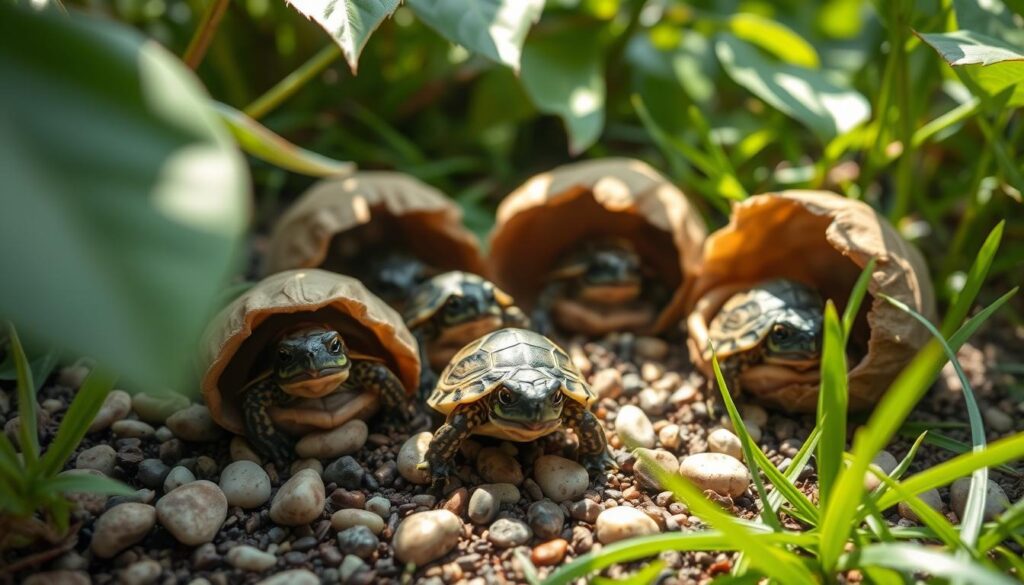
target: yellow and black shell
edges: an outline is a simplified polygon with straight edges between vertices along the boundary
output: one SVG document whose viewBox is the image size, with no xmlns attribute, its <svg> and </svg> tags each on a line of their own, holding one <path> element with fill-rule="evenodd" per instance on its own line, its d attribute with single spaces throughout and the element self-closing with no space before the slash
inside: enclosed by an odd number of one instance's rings
<svg viewBox="0 0 1024 585">
<path fill-rule="evenodd" d="M 521 377 L 531 380 L 539 373 L 559 379 L 562 383 L 562 391 L 570 398 L 586 406 L 596 401 L 596 395 L 589 386 L 566 352 L 546 337 L 535 332 L 522 329 L 505 328 L 486 335 L 470 343 L 457 353 L 441 374 L 438 384 L 427 400 L 432 408 L 447 415 L 459 405 L 480 400 L 501 386 L 503 382 Z"/>
<path fill-rule="evenodd" d="M 408 328 L 413 329 L 434 317 L 439 310 L 443 307 L 446 300 L 453 295 L 461 295 L 464 290 L 469 287 L 478 287 L 484 290 L 490 289 L 493 293 L 493 297 L 500 308 L 506 309 L 515 305 L 512 297 L 497 287 L 490 281 L 476 274 L 463 271 L 450 271 L 433 278 L 416 287 L 413 297 L 407 304 L 403 316 L 405 322 Z"/>
<path fill-rule="evenodd" d="M 711 321 L 708 327 L 709 347 L 704 349 L 705 359 L 710 360 L 712 345 L 720 362 L 751 351 L 751 358 L 755 358 L 772 327 L 782 312 L 795 309 L 814 311 L 820 314 L 824 309 L 820 295 L 811 288 L 792 280 L 776 279 L 759 284 L 731 297 Z M 799 311 L 794 314 L 799 317 Z"/>
</svg>

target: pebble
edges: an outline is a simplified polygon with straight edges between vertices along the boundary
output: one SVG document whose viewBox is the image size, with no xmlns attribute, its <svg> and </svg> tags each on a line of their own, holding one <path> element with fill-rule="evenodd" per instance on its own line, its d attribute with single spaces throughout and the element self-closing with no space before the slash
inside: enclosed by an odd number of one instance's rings
<svg viewBox="0 0 1024 585">
<path fill-rule="evenodd" d="M 521 520 L 505 518 L 501 518 L 492 523 L 488 530 L 488 540 L 500 549 L 505 549 L 523 545 L 527 543 L 532 536 L 531 530 L 527 524 Z"/>
<path fill-rule="evenodd" d="M 70 570 L 57 570 L 29 574 L 22 582 L 22 585 L 91 585 L 91 580 L 88 574 L 84 571 Z"/>
<path fill-rule="evenodd" d="M 403 563 L 413 563 L 417 565 L 424 565 L 442 557 L 452 550 L 456 545 L 462 532 L 462 524 L 458 517 L 446 510 L 432 510 L 413 514 L 405 519 L 398 527 L 392 541 L 396 558 Z"/>
<path fill-rule="evenodd" d="M 752 422 L 762 428 L 768 425 L 768 413 L 764 408 L 756 404 L 742 404 L 739 408 L 743 420 L 747 422 Z"/>
<path fill-rule="evenodd" d="M 358 452 L 366 443 L 368 435 L 368 428 L 365 422 L 359 419 L 353 419 L 338 427 L 325 432 L 311 433 L 306 435 L 299 440 L 295 447 L 295 451 L 301 458 L 317 458 L 322 459 L 333 458 Z"/>
<path fill-rule="evenodd" d="M 251 461 L 261 466 L 263 460 L 255 452 L 244 438 L 240 436 L 234 436 L 230 443 L 229 451 L 232 461 Z"/>
<path fill-rule="evenodd" d="M 365 509 L 385 519 L 389 517 L 391 510 L 391 503 L 389 499 L 381 496 L 376 496 L 366 501 L 365 505 Z"/>
<path fill-rule="evenodd" d="M 351 491 L 340 488 L 336 488 L 332 493 L 330 497 L 334 504 L 341 508 L 364 508 L 366 501 L 366 495 L 359 491 Z"/>
<path fill-rule="evenodd" d="M 421 469 L 417 466 L 424 461 L 425 455 L 433 435 L 429 432 L 421 432 L 410 437 L 402 446 L 397 457 L 397 467 L 401 477 L 414 484 L 425 485 L 431 483 L 431 476 L 428 469 Z"/>
<path fill-rule="evenodd" d="M 738 497 L 746 491 L 750 482 L 750 476 L 747 468 L 736 458 L 720 453 L 699 453 L 687 457 L 682 460 L 679 467 L 679 473 L 690 480 L 701 490 L 711 490 L 722 496 Z"/>
<path fill-rule="evenodd" d="M 653 388 L 646 388 L 638 394 L 639 407 L 642 411 L 651 416 L 660 416 L 665 413 L 668 407 L 668 392 L 666 391 Z"/>
<path fill-rule="evenodd" d="M 303 470 L 289 479 L 276 493 L 272 501 L 269 515 L 271 520 L 280 525 L 289 526 L 301 526 L 311 523 L 319 517 L 324 509 L 326 500 L 324 483 L 320 476 L 313 470 Z"/>
<path fill-rule="evenodd" d="M 595 531 L 598 541 L 605 545 L 628 538 L 659 533 L 660 531 L 658 524 L 644 512 L 627 506 L 617 506 L 602 511 L 596 521 L 596 527 Z"/>
<path fill-rule="evenodd" d="M 156 523 L 156 511 L 153 506 L 137 503 L 125 503 L 113 507 L 102 514 L 95 522 L 92 540 L 90 546 L 94 554 L 101 558 L 111 558 L 131 546 L 143 540 Z"/>
<path fill-rule="evenodd" d="M 385 529 L 385 522 L 382 517 L 370 511 L 352 508 L 336 511 L 331 517 L 331 527 L 338 532 L 354 526 L 363 526 L 369 529 L 375 534 L 379 535 Z"/>
<path fill-rule="evenodd" d="M 989 407 L 984 410 L 982 414 L 985 423 L 994 431 L 998 433 L 1006 433 L 1014 429 L 1014 418 L 1002 410 L 996 407 Z"/>
<path fill-rule="evenodd" d="M 579 499 L 589 486 L 589 477 L 585 468 L 577 462 L 561 457 L 553 455 L 544 455 L 536 460 L 534 464 L 534 478 L 540 487 L 544 495 L 556 502 Z"/>
<path fill-rule="evenodd" d="M 637 447 L 654 448 L 656 437 L 652 424 L 645 413 L 638 407 L 631 405 L 625 405 L 619 411 L 615 419 L 615 429 L 620 439 L 629 447 Z"/>
<path fill-rule="evenodd" d="M 941 514 L 943 504 L 942 499 L 937 489 L 931 489 L 918 495 L 918 498 L 926 504 Z M 907 503 L 901 501 L 897 507 L 900 516 L 913 522 L 920 522 L 920 519 Z"/>
<path fill-rule="evenodd" d="M 708 450 L 714 453 L 721 453 L 742 461 L 743 457 L 742 445 L 739 437 L 729 430 L 724 428 L 720 428 L 711 432 L 707 438 Z"/>
<path fill-rule="evenodd" d="M 170 467 L 159 459 L 146 459 L 139 463 L 137 470 L 137 478 L 141 484 L 150 489 L 161 489 L 170 471 Z"/>
<path fill-rule="evenodd" d="M 78 389 L 82 384 L 91 371 L 91 368 L 81 363 L 77 363 L 73 365 L 64 367 L 60 369 L 57 378 L 57 384 L 73 389 Z"/>
<path fill-rule="evenodd" d="M 338 570 L 339 579 L 343 582 L 350 582 L 355 575 L 367 569 L 367 565 L 360 558 L 352 554 L 350 554 L 345 556 Z"/>
<path fill-rule="evenodd" d="M 545 540 L 554 538 L 559 536 L 564 526 L 564 512 L 560 506 L 549 500 L 541 500 L 530 505 L 527 512 L 527 520 L 532 531 L 540 538 Z"/>
<path fill-rule="evenodd" d="M 330 464 L 324 469 L 323 476 L 324 480 L 329 483 L 333 483 L 345 489 L 358 489 L 361 485 L 365 471 L 361 465 L 352 457 L 347 455 L 339 458 Z"/>
<path fill-rule="evenodd" d="M 447 510 L 461 518 L 466 512 L 468 505 L 469 496 L 468 491 L 465 487 L 460 487 L 451 493 L 442 505 L 443 509 Z"/>
<path fill-rule="evenodd" d="M 607 368 L 599 371 L 595 374 L 591 383 L 592 389 L 597 395 L 601 399 L 607 398 L 614 399 L 621 395 L 623 388 L 622 374 L 617 370 L 612 368 Z"/>
<path fill-rule="evenodd" d="M 293 462 L 290 467 L 290 471 L 291 475 L 295 475 L 300 471 L 304 469 L 310 469 L 323 476 L 324 468 L 322 464 L 318 459 L 312 458 L 307 458 L 305 459 L 299 459 Z"/>
<path fill-rule="evenodd" d="M 641 487 L 651 490 L 660 491 L 665 489 L 658 480 L 651 463 L 645 460 L 645 457 L 651 459 L 654 465 L 661 467 L 665 472 L 673 475 L 679 472 L 679 462 L 675 455 L 667 451 L 659 449 L 641 449 L 636 449 L 633 453 L 637 460 L 634 465 L 634 472 Z"/>
<path fill-rule="evenodd" d="M 196 481 L 196 477 L 188 468 L 181 466 L 177 466 L 172 468 L 165 478 L 163 485 L 164 493 L 172 491 L 178 487 Z"/>
<path fill-rule="evenodd" d="M 675 450 L 681 445 L 681 429 L 678 425 L 670 423 L 661 428 L 661 429 L 658 433 L 658 439 L 663 447 L 670 450 Z"/>
<path fill-rule="evenodd" d="M 173 432 L 165 426 L 161 426 L 156 429 L 154 434 L 154 438 L 161 443 L 166 442 L 174 438 Z"/>
<path fill-rule="evenodd" d="M 158 580 L 162 572 L 162 568 L 157 561 L 151 559 L 147 559 L 133 563 L 120 571 L 118 580 L 121 585 L 150 585 Z"/>
<path fill-rule="evenodd" d="M 659 338 L 644 336 L 636 338 L 635 345 L 636 355 L 643 359 L 661 361 L 667 356 L 669 348 L 667 342 Z"/>
<path fill-rule="evenodd" d="M 882 450 L 873 458 L 872 463 L 877 466 L 887 475 L 891 475 L 898 465 L 896 458 L 890 452 Z M 871 492 L 883 483 L 870 470 L 865 472 L 864 483 L 864 489 Z"/>
<path fill-rule="evenodd" d="M 370 528 L 361 525 L 357 525 L 346 528 L 337 534 L 337 542 L 339 549 L 355 555 L 363 559 L 368 559 L 378 549 L 379 541 L 375 534 Z"/>
<path fill-rule="evenodd" d="M 489 524 L 496 518 L 499 511 L 501 503 L 496 494 L 487 489 L 479 488 L 474 490 L 469 500 L 467 511 L 469 520 L 475 524 L 482 525 Z"/>
<path fill-rule="evenodd" d="M 132 397 L 131 404 L 132 409 L 141 420 L 151 424 L 158 425 L 164 424 L 170 415 L 189 406 L 189 400 L 183 395 L 171 392 L 160 394 L 154 394 L 139 392 Z"/>
<path fill-rule="evenodd" d="M 307 569 L 294 569 L 281 572 L 258 582 L 257 585 L 320 585 L 321 581 L 316 574 Z"/>
<path fill-rule="evenodd" d="M 223 434 L 223 430 L 215 423 L 209 410 L 205 405 L 194 404 L 170 415 L 166 420 L 166 426 L 178 437 L 186 441 L 199 442 L 211 442 L 220 438 Z"/>
<path fill-rule="evenodd" d="M 669 401 L 673 406 L 677 407 L 690 402 L 697 398 L 698 394 L 697 386 L 688 382 L 684 382 L 681 386 L 674 391 L 669 397 Z"/>
<path fill-rule="evenodd" d="M 129 394 L 122 390 L 113 390 L 107 395 L 102 406 L 88 429 L 88 433 L 94 433 L 108 429 L 114 422 L 124 419 L 131 410 L 131 398 Z"/>
<path fill-rule="evenodd" d="M 570 514 L 572 518 L 591 524 L 595 523 L 598 516 L 602 510 L 601 505 L 588 498 L 586 498 L 573 503 L 570 507 Z"/>
<path fill-rule="evenodd" d="M 564 558 L 568 548 L 568 542 L 561 538 L 556 538 L 533 548 L 531 552 L 531 559 L 534 564 L 538 566 L 551 566 L 559 564 Z"/>
<path fill-rule="evenodd" d="M 216 484 L 205 480 L 200 480 L 182 486 L 167 494 L 157 501 L 156 510 L 159 521 L 179 542 L 190 546 L 194 546 L 212 541 L 227 517 L 227 502 L 224 494 Z"/>
<path fill-rule="evenodd" d="M 992 480 L 988 480 L 983 517 L 984 521 L 994 521 L 1005 510 L 1009 507 L 1009 500 L 1002 487 Z M 950 487 L 950 499 L 951 507 L 961 520 L 964 516 L 970 485 L 970 476 L 956 480 Z"/>
<path fill-rule="evenodd" d="M 123 438 L 146 438 L 155 435 L 155 429 L 150 425 L 144 422 L 136 420 L 125 419 L 114 422 L 111 426 L 111 430 L 116 437 Z"/>
<path fill-rule="evenodd" d="M 110 445 L 97 445 L 81 452 L 77 457 L 75 461 L 75 465 L 76 469 L 90 469 L 98 471 L 107 476 L 111 476 L 115 470 L 117 458 L 117 453 Z"/>
<path fill-rule="evenodd" d="M 107 495 L 99 493 L 75 491 L 70 491 L 65 494 L 68 500 L 81 510 L 93 515 L 97 515 L 103 512 L 108 499 Z M 91 475 L 99 477 L 104 477 L 102 473 L 96 470 L 88 469 L 76 469 L 61 472 L 58 476 L 72 476 Z"/>
<path fill-rule="evenodd" d="M 220 476 L 219 484 L 230 506 L 236 506 L 247 509 L 259 507 L 269 500 L 271 493 L 271 482 L 267 472 L 259 465 L 249 460 L 239 460 L 231 463 L 225 467 Z"/>
<path fill-rule="evenodd" d="M 522 467 L 517 459 L 497 448 L 489 447 L 481 449 L 477 457 L 476 464 L 477 471 L 484 480 L 489 483 L 504 483 L 519 485 L 523 482 L 524 476 Z"/>
<path fill-rule="evenodd" d="M 246 545 L 235 546 L 229 550 L 225 557 L 226 561 L 235 568 L 245 571 L 256 572 L 264 571 L 276 565 L 277 559 L 275 555 L 268 552 L 262 551 L 252 546 Z"/>
</svg>

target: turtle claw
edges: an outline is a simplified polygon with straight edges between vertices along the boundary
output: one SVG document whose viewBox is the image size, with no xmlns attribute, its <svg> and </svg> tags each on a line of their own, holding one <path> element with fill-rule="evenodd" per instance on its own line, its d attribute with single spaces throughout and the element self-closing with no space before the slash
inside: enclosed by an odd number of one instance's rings
<svg viewBox="0 0 1024 585">
<path fill-rule="evenodd" d="M 591 477 L 595 479 L 604 477 L 607 470 L 616 470 L 620 467 L 609 453 L 607 449 L 604 449 L 600 452 L 584 456 L 582 462 Z"/>
</svg>

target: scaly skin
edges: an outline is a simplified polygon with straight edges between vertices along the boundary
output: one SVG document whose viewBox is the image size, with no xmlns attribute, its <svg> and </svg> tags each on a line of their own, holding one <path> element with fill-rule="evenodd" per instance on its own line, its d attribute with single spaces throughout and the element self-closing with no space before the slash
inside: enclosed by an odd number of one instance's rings
<svg viewBox="0 0 1024 585">
<path fill-rule="evenodd" d="M 471 403 L 462 405 L 449 414 L 446 422 L 435 432 L 426 452 L 425 461 L 419 467 L 424 468 L 429 468 L 432 478 L 431 491 L 439 494 L 443 489 L 446 481 L 451 472 L 450 466 L 453 459 L 458 452 L 462 442 L 470 436 L 474 428 L 488 422 L 489 409 L 486 399 Z"/>
<path fill-rule="evenodd" d="M 615 463 L 608 453 L 606 436 L 596 416 L 583 405 L 573 400 L 567 400 L 563 410 L 563 419 L 565 424 L 575 432 L 579 442 L 579 450 L 581 461 L 592 477 L 600 477 L 608 467 L 615 467 Z"/>
<path fill-rule="evenodd" d="M 363 360 L 353 361 L 351 373 L 349 379 L 356 387 L 373 392 L 380 397 L 388 417 L 401 421 L 406 421 L 410 418 L 405 390 L 397 376 L 383 363 Z"/>
</svg>

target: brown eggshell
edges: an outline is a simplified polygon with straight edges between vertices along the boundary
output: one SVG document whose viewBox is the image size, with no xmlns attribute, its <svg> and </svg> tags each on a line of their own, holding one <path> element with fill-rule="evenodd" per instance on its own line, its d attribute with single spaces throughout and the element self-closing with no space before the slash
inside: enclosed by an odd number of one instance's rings
<svg viewBox="0 0 1024 585">
<path fill-rule="evenodd" d="M 703 221 L 681 191 L 646 163 L 629 158 L 606 158 L 565 165 L 533 177 L 503 200 L 498 209 L 496 224 L 492 233 L 489 259 L 492 277 L 499 286 L 510 293 L 525 310 L 530 310 L 543 286 L 545 277 L 561 256 L 585 239 L 603 236 L 620 236 L 631 241 L 645 262 L 655 270 L 681 299 L 688 289 L 700 258 L 701 245 L 706 234 Z M 674 300 L 657 318 L 654 328 L 659 331 L 682 317 L 682 301 Z"/>
<path fill-rule="evenodd" d="M 855 411 L 870 408 L 911 358 L 930 339 L 926 329 L 910 317 L 878 296 L 885 293 L 934 320 L 936 308 L 933 286 L 923 257 L 888 222 L 865 203 L 823 191 L 788 191 L 754 196 L 734 206 L 729 224 L 709 236 L 705 243 L 702 267 L 687 298 L 690 356 L 706 375 L 713 375 L 710 363 L 703 361 L 700 350 L 706 346 L 706 327 L 732 291 L 772 278 L 789 278 L 816 287 L 825 299 L 834 299 L 840 313 L 863 267 L 874 256 L 877 260 L 852 338 L 854 347 L 860 346 L 861 360 L 850 364 L 850 408 Z M 816 409 L 818 385 L 814 375 L 798 380 L 773 366 L 760 366 L 743 373 L 743 390 L 771 405 L 792 411 L 808 412 Z"/>
<path fill-rule="evenodd" d="M 381 359 L 399 378 L 410 395 L 414 393 L 418 383 L 420 367 L 415 341 L 397 313 L 353 278 L 317 269 L 299 269 L 278 273 L 265 278 L 225 307 L 215 318 L 205 333 L 201 348 L 205 371 L 202 381 L 203 396 L 215 420 L 230 431 L 241 434 L 243 430 L 240 408 L 240 392 L 245 384 L 265 369 L 265 352 L 279 332 L 303 322 L 325 322 L 337 328 L 352 354 Z M 312 414 L 307 421 L 311 427 L 321 426 L 320 421 L 341 424 L 350 418 L 369 416 L 377 406 L 364 400 L 339 400 L 338 412 Z M 301 430 L 302 417 L 292 407 L 284 414 L 290 430 Z M 336 406 L 329 401 L 322 399 L 326 408 Z"/>
<path fill-rule="evenodd" d="M 408 175 L 396 172 L 362 171 L 347 177 L 324 180 L 313 185 L 282 216 L 273 229 L 267 256 L 268 273 L 295 268 L 318 267 L 340 268 L 331 259 L 331 243 L 336 236 L 359 228 L 378 227 L 388 239 L 400 234 L 409 251 L 428 264 L 440 270 L 462 270 L 484 275 L 485 265 L 475 236 L 463 226 L 460 208 L 438 190 Z"/>
</svg>

